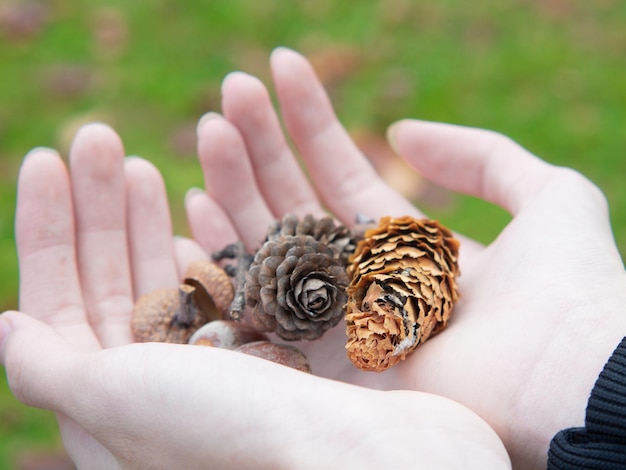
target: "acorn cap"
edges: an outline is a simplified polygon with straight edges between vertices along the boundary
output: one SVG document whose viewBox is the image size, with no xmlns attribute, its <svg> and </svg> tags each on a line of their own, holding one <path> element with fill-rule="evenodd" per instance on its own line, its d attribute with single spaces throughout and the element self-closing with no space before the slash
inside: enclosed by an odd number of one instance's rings
<svg viewBox="0 0 626 470">
<path fill-rule="evenodd" d="M 212 262 L 207 260 L 200 260 L 190 264 L 185 272 L 183 283 L 194 286 L 197 290 L 196 295 L 196 301 L 201 309 L 205 310 L 205 315 L 211 320 L 226 318 L 227 313 L 234 296 L 234 288 L 230 277 L 223 268 Z"/>
</svg>

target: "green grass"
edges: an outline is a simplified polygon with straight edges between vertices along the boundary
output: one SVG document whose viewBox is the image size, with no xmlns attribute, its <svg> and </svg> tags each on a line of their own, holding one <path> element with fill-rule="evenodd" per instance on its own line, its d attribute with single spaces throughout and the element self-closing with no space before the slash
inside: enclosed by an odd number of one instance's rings
<svg viewBox="0 0 626 470">
<path fill-rule="evenodd" d="M 10 394 L 6 383 L 3 379 L 0 384 L 0 467 L 4 469 L 16 469 L 21 456 L 40 453 L 59 453 L 62 448 L 55 417 L 51 412 L 27 407 L 15 401 Z"/>
<path fill-rule="evenodd" d="M 181 200 L 187 187 L 203 184 L 191 151 L 171 147 L 171 137 L 176 130 L 191 127 L 202 113 L 219 107 L 219 85 L 224 74 L 238 68 L 268 79 L 267 57 L 273 48 L 283 44 L 312 56 L 344 46 L 358 58 L 356 65 L 328 87 L 340 118 L 351 129 L 365 129 L 382 135 L 389 122 L 407 116 L 494 129 L 509 135 L 547 161 L 579 169 L 603 189 L 608 198 L 618 248 L 626 254 L 626 195 L 621 186 L 626 167 L 624 155 L 626 120 L 626 70 L 624 66 L 626 3 L 613 0 L 525 1 L 500 2 L 496 0 L 420 2 L 401 0 L 348 2 L 316 1 L 243 0 L 126 2 L 116 0 L 104 8 L 96 1 L 47 2 L 46 20 L 37 34 L 29 37 L 0 36 L 0 67 L 3 85 L 0 89 L 0 260 L 3 266 L 0 285 L 0 308 L 17 307 L 18 275 L 13 236 L 16 176 L 22 156 L 33 146 L 53 146 L 66 154 L 71 134 L 78 124 L 94 119 L 104 120 L 120 131 L 129 153 L 150 158 L 165 174 L 178 232 L 186 232 Z M 58 446 L 58 437 L 48 415 L 20 407 L 4 386 L 0 388 L 0 417 L 13 416 L 0 421 L 0 468 L 8 467 L 16 441 L 35 446 Z M 458 230 L 488 243 L 510 219 L 502 210 L 471 198 L 458 196 L 449 206 L 429 208 L 431 213 Z M 117 52 L 98 46 L 94 27 L 105 18 L 117 18 L 127 31 Z M 54 77 L 69 67 L 91 78 L 84 87 L 63 92 L 54 89 Z"/>
</svg>

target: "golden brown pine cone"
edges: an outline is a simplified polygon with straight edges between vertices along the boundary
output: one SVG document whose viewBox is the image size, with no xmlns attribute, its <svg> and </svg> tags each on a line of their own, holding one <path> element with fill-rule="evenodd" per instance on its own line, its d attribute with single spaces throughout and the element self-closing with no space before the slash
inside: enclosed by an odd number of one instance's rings
<svg viewBox="0 0 626 470">
<path fill-rule="evenodd" d="M 383 371 L 403 359 L 419 345 L 446 326 L 453 307 L 459 296 L 456 280 L 460 273 L 457 262 L 459 243 L 448 229 L 433 220 L 419 220 L 407 216 L 399 218 L 384 217 L 377 228 L 366 231 L 364 239 L 358 243 L 348 270 L 351 280 L 348 290 L 346 318 L 348 340 L 346 346 L 349 358 L 359 368 L 369 371 Z"/>
<path fill-rule="evenodd" d="M 348 279 L 344 264 L 336 255 L 336 251 L 324 243 L 309 235 L 283 235 L 277 234 L 266 241 L 257 253 L 246 275 L 245 286 L 246 303 L 253 308 L 253 319 L 258 328 L 264 331 L 274 331 L 285 340 L 315 339 L 337 324 L 343 316 Z"/>
</svg>

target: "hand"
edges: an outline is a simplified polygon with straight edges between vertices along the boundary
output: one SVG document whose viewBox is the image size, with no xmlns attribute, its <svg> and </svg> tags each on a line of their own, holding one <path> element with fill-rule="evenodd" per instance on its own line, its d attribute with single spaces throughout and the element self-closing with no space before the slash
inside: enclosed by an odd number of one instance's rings
<svg viewBox="0 0 626 470">
<path fill-rule="evenodd" d="M 416 392 L 381 392 L 320 378 L 235 352 L 197 346 L 162 344 L 130 344 L 129 318 L 135 298 L 159 287 L 176 286 L 188 261 L 206 256 L 197 245 L 186 239 L 173 244 L 166 196 L 160 174 L 146 161 L 136 158 L 126 159 L 119 137 L 104 125 L 90 125 L 79 131 L 70 153 L 70 174 L 56 152 L 35 149 L 24 161 L 19 177 L 16 234 L 20 267 L 20 307 L 24 313 L 8 312 L 0 316 L 0 362 L 5 365 L 11 390 L 23 403 L 56 411 L 67 450 L 79 468 L 327 468 L 331 466 L 408 467 L 418 459 L 426 468 L 457 468 L 467 462 L 475 462 L 476 468 L 508 468 L 508 456 L 494 432 L 475 414 L 448 399 Z M 216 209 L 207 213 L 216 226 L 228 227 L 228 220 Z"/>
<path fill-rule="evenodd" d="M 358 371 L 346 358 L 344 326 L 340 325 L 318 341 L 297 345 L 306 352 L 317 375 L 380 389 L 407 389 L 431 392 L 455 399 L 478 413 L 498 432 L 515 464 L 522 468 L 545 468 L 549 440 L 559 429 L 582 424 L 587 397 L 601 368 L 626 331 L 626 317 L 620 313 L 626 301 L 626 280 L 622 263 L 613 241 L 605 198 L 595 186 L 575 171 L 549 165 L 498 133 L 443 124 L 407 120 L 394 124 L 388 133 L 392 144 L 422 175 L 450 189 L 482 198 L 509 210 L 514 218 L 491 245 L 484 246 L 460 234 L 461 297 L 447 329 L 418 348 L 405 362 L 381 374 Z M 306 60 L 292 51 L 278 48 L 270 58 L 274 83 L 287 132 L 302 156 L 313 185 L 308 182 L 286 142 L 266 89 L 257 79 L 241 72 L 228 75 L 222 86 L 223 117 L 211 113 L 199 124 L 199 153 L 206 181 L 206 195 L 195 191 L 187 197 L 187 210 L 194 237 L 209 251 L 221 248 L 209 234 L 221 232 L 220 244 L 242 239 L 250 251 L 258 247 L 271 220 L 287 212 L 323 214 L 325 206 L 346 225 L 352 225 L 358 212 L 372 217 L 409 215 L 420 217 L 424 214 L 385 184 L 376 174 L 336 118 L 326 94 Z M 208 214 L 217 206 L 229 217 L 229 225 L 217 225 Z"/>
<path fill-rule="evenodd" d="M 157 288 L 176 284 L 179 278 L 166 196 L 160 174 L 150 163 L 137 158 L 124 160 L 124 151 L 118 136 L 104 125 L 90 125 L 81 130 L 73 143 L 70 155 L 71 174 L 67 172 L 64 163 L 54 151 L 36 148 L 25 159 L 20 172 L 16 218 L 16 237 L 20 267 L 20 309 L 53 327 L 64 340 L 80 351 L 90 352 L 131 342 L 129 322 L 134 299 L 144 293 Z M 59 415 L 60 427 L 67 449 L 75 462 L 93 468 L 95 462 L 102 462 L 105 468 L 112 457 L 100 443 L 65 416 Z M 177 244 L 180 259 L 203 256 L 201 248 L 182 240 Z"/>
</svg>

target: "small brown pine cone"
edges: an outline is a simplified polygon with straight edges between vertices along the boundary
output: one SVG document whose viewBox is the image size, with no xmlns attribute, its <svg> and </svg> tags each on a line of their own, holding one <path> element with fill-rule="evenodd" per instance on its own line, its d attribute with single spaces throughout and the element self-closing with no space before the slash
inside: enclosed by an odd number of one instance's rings
<svg viewBox="0 0 626 470">
<path fill-rule="evenodd" d="M 254 309 L 252 315 L 255 325 L 262 331 L 274 331 L 284 340 L 315 339 L 337 324 L 343 316 L 348 279 L 344 264 L 336 255 L 335 250 L 310 235 L 298 235 L 277 235 L 266 241 L 257 253 L 246 275 L 245 286 L 245 295 L 247 304 Z"/>
<path fill-rule="evenodd" d="M 365 237 L 357 246 L 348 269 L 351 280 L 348 290 L 346 318 L 348 340 L 346 346 L 349 358 L 359 368 L 369 371 L 383 371 L 402 360 L 418 346 L 446 326 L 459 295 L 456 279 L 460 274 L 457 262 L 459 243 L 448 229 L 433 220 L 419 220 L 406 216 L 401 218 L 382 218 L 378 227 L 365 232 Z"/>
<path fill-rule="evenodd" d="M 353 253 L 359 237 L 343 225 L 336 223 L 333 218 L 328 216 L 320 218 L 317 218 L 310 214 L 306 215 L 301 219 L 292 214 L 286 214 L 282 220 L 276 221 L 269 227 L 266 240 L 273 240 L 280 237 L 293 236 L 308 235 L 330 247 L 338 258 L 339 257 L 346 265 L 349 257 Z"/>
</svg>

